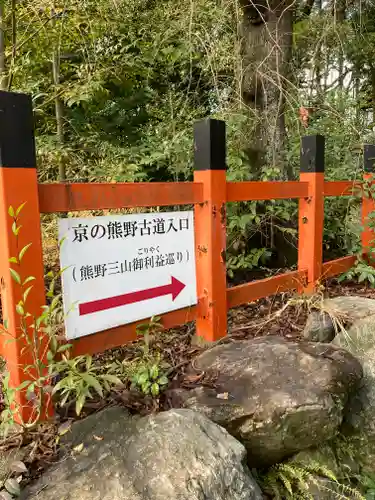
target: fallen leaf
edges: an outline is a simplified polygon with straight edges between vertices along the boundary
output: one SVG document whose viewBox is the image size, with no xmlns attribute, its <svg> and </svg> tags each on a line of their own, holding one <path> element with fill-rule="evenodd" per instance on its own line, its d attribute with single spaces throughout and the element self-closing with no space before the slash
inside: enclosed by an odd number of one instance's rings
<svg viewBox="0 0 375 500">
<path fill-rule="evenodd" d="M 200 380 L 201 380 L 204 375 L 204 372 L 199 373 L 201 374 L 194 374 L 186 375 L 184 378 L 184 383 L 196 383 Z"/>
<path fill-rule="evenodd" d="M 10 468 L 12 472 L 23 473 L 27 472 L 28 469 L 27 468 L 25 464 L 21 461 L 16 461 L 11 464 Z"/>
<path fill-rule="evenodd" d="M 228 400 L 229 396 L 229 393 L 227 392 L 223 392 L 225 393 L 220 393 L 216 395 L 217 399 L 219 399 Z"/>
<path fill-rule="evenodd" d="M 65 434 L 70 431 L 71 427 L 71 421 L 66 421 L 68 422 L 65 422 L 59 426 L 58 431 L 59 436 L 63 436 Z"/>
<path fill-rule="evenodd" d="M 18 482 L 16 479 L 12 478 L 5 480 L 4 486 L 9 493 L 14 496 L 19 496 L 21 491 L 20 492 L 20 487 Z"/>
<path fill-rule="evenodd" d="M 103 437 L 101 436 L 94 435 L 94 437 L 93 435 L 94 439 L 98 441 L 102 441 L 103 439 Z"/>
<path fill-rule="evenodd" d="M 82 444 L 81 442 L 80 444 L 74 447 L 73 450 L 78 453 L 79 453 L 83 450 L 84 446 L 83 442 Z"/>
</svg>

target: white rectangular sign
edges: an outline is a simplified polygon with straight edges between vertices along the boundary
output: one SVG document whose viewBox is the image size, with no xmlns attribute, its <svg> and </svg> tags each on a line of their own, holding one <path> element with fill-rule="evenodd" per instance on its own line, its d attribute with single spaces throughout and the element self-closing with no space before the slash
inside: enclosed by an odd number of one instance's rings
<svg viewBox="0 0 375 500">
<path fill-rule="evenodd" d="M 59 220 L 60 260 L 61 268 L 65 270 L 62 275 L 64 309 L 66 316 L 66 335 L 68 339 L 73 339 L 170 311 L 197 304 L 194 241 L 194 220 L 192 211 L 105 216 L 88 218 L 65 218 Z"/>
</svg>

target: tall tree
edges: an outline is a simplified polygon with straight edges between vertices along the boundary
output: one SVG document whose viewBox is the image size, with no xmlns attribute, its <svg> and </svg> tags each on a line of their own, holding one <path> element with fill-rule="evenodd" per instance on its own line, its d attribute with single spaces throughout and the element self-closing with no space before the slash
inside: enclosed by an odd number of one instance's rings
<svg viewBox="0 0 375 500">
<path fill-rule="evenodd" d="M 254 1 L 250 0 L 241 0 L 243 14 L 241 27 L 242 47 L 242 95 L 243 101 L 249 112 L 254 118 L 254 126 L 248 137 L 248 145 L 246 149 L 253 171 L 254 176 L 258 176 L 262 167 L 267 164 L 277 167 L 280 171 L 281 177 L 289 177 L 288 168 L 284 157 L 286 133 L 285 126 L 285 114 L 286 92 L 290 76 L 290 68 L 292 49 L 293 20 L 295 11 L 295 1 L 291 0 Z"/>
</svg>

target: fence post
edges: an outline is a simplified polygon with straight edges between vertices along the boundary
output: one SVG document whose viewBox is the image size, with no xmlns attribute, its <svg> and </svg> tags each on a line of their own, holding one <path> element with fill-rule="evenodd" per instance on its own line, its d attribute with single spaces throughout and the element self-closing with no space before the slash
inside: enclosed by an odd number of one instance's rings
<svg viewBox="0 0 375 500">
<path fill-rule="evenodd" d="M 15 388 L 37 376 L 34 367 L 25 370 L 25 366 L 35 366 L 35 358 L 45 361 L 46 341 L 39 337 L 33 354 L 22 335 L 20 314 L 15 311 L 26 289 L 32 284 L 32 288 L 25 302 L 25 310 L 32 315 L 24 320 L 29 339 L 34 333 L 31 325 L 36 317 L 40 316 L 45 300 L 44 281 L 37 179 L 32 104 L 29 95 L 0 91 L 0 226 L 1 230 L 0 249 L 0 268 L 2 311 L 4 326 L 0 335 L 0 353 L 5 358 L 10 377 L 9 386 Z M 26 423 L 33 421 L 38 413 L 34 405 L 26 399 L 26 390 L 16 391 L 13 410 L 16 421 Z M 17 238 L 12 229 L 14 218 L 10 206 L 15 210 L 23 204 L 25 204 L 20 213 L 18 226 L 22 226 Z M 21 264 L 16 262 L 10 263 L 9 258 L 18 258 L 20 250 L 32 243 L 22 258 Z M 10 267 L 17 271 L 21 279 L 21 285 L 11 276 Z M 51 407 L 49 402 L 43 406 L 43 417 L 51 413 Z M 23 286 L 22 284 L 29 275 L 36 278 Z"/>
<path fill-rule="evenodd" d="M 300 172 L 300 181 L 308 183 L 308 198 L 299 200 L 299 230 L 298 253 L 298 270 L 307 270 L 307 284 L 301 288 L 303 292 L 310 294 L 315 292 L 318 282 L 322 277 L 323 245 L 324 211 L 324 170 L 325 140 L 323 136 L 318 135 L 314 136 L 306 136 L 302 138 Z"/>
<path fill-rule="evenodd" d="M 194 127 L 195 170 L 194 181 L 203 184 L 204 202 L 195 206 L 195 234 L 197 281 L 197 293 L 200 300 L 198 317 L 196 322 L 197 336 L 207 342 L 215 341 L 225 336 L 227 331 L 226 265 L 225 261 L 226 243 L 226 151 L 225 122 L 218 120 L 208 119 L 197 122 Z"/>
<path fill-rule="evenodd" d="M 372 193 L 371 185 L 370 183 L 375 180 L 374 178 L 375 170 L 375 145 L 364 145 L 364 170 L 363 179 L 362 202 L 362 221 L 363 227 L 361 235 L 362 247 L 362 253 L 370 258 L 371 258 L 370 250 L 374 251 L 374 228 L 371 228 L 370 214 L 375 212 L 375 203 L 374 198 L 375 194 Z M 375 220 L 373 217 L 373 225 Z"/>
</svg>

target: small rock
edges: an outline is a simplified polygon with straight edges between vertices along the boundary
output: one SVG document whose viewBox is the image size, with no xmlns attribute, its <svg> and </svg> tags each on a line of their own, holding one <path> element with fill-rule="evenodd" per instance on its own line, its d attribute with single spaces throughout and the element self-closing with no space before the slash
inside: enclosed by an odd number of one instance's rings
<svg viewBox="0 0 375 500">
<path fill-rule="evenodd" d="M 331 342 L 334 338 L 336 333 L 335 330 L 335 326 L 329 314 L 321 311 L 312 311 L 308 317 L 303 333 L 303 337 L 307 340 L 314 342 L 322 342 L 326 343 Z"/>
</svg>

